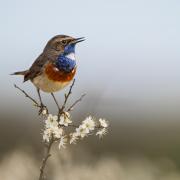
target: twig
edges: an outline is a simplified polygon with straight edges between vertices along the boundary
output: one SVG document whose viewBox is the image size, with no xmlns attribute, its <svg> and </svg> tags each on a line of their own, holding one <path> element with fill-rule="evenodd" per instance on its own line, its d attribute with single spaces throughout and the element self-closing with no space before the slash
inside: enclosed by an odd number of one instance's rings
<svg viewBox="0 0 180 180">
<path fill-rule="evenodd" d="M 43 157 L 42 163 L 40 169 L 40 171 L 39 180 L 43 180 L 44 178 L 44 171 L 47 164 L 47 162 L 48 158 L 52 155 L 50 154 L 51 148 L 55 140 L 54 138 L 53 140 L 53 136 L 48 144 L 47 143 L 44 159 Z M 58 118 L 59 119 L 61 114 L 63 113 L 65 108 L 66 108 L 66 106 L 68 99 L 70 96 L 72 92 L 72 89 L 75 83 L 75 79 L 74 79 L 71 85 L 67 94 L 67 96 L 65 93 L 65 97 L 64 102 L 61 108 L 59 109 Z M 33 98 L 29 95 L 22 89 L 15 84 L 14 83 L 14 87 L 21 91 L 25 96 L 26 97 L 32 101 L 32 102 L 36 105 L 34 106 L 41 107 L 39 103 Z M 82 100 L 85 95 L 84 93 L 80 98 L 75 101 L 67 110 L 67 111 L 71 111 L 74 106 L 79 102 L 82 101 Z M 75 127 L 79 127 L 76 125 L 72 125 L 74 124 L 70 125 L 70 126 Z"/>
<path fill-rule="evenodd" d="M 45 156 L 42 161 L 42 166 L 41 164 L 40 171 L 39 180 L 43 180 L 44 178 L 44 170 L 46 166 L 48 158 L 51 156 L 50 151 L 54 141 L 52 138 L 47 146 L 47 149 L 45 155 Z"/>
<path fill-rule="evenodd" d="M 59 116 L 60 115 L 62 114 L 64 110 L 68 99 L 72 92 L 72 89 L 74 85 L 75 81 L 75 79 L 74 79 L 70 87 L 67 95 L 65 93 L 65 97 L 64 102 L 59 112 Z"/>
<path fill-rule="evenodd" d="M 15 84 L 14 83 L 14 87 L 21 91 L 25 96 L 26 97 L 30 99 L 37 107 L 40 107 L 39 103 L 33 98 L 30 96 L 22 89 Z"/>
<path fill-rule="evenodd" d="M 80 125 L 73 124 L 69 124 L 70 127 L 78 128 L 79 126 Z M 97 125 L 93 128 L 97 129 L 101 129 L 102 127 L 98 125 Z M 65 125 L 64 127 L 66 127 Z"/>
<path fill-rule="evenodd" d="M 82 96 L 74 102 L 67 110 L 67 112 L 71 111 L 75 105 L 81 101 L 82 101 L 82 100 L 86 95 L 87 94 L 82 94 L 84 95 L 80 95 Z"/>
<path fill-rule="evenodd" d="M 47 147 L 47 150 L 44 158 L 43 159 L 42 164 L 40 169 L 40 173 L 39 180 L 43 180 L 44 176 L 44 170 L 46 166 L 48 158 L 51 156 L 50 151 L 53 143 L 53 141 L 54 143 L 53 138 L 49 143 Z M 72 92 L 72 89 L 74 85 L 75 81 L 75 80 L 74 78 L 72 85 L 71 85 L 67 95 L 65 93 L 65 99 L 63 104 L 58 115 L 58 120 L 60 116 L 63 112 L 65 108 L 67 101 L 69 97 Z M 75 106 L 75 103 L 74 104 Z"/>
</svg>

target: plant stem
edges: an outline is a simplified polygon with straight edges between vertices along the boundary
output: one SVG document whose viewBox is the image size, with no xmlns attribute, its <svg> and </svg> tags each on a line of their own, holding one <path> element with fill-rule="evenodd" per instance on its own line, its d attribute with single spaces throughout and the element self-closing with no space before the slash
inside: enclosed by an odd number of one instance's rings
<svg viewBox="0 0 180 180">
<path fill-rule="evenodd" d="M 86 94 L 83 94 L 80 98 L 75 101 L 67 110 L 67 112 L 71 111 L 75 105 L 81 101 L 82 101 L 82 100 Z"/>
<path fill-rule="evenodd" d="M 75 81 L 75 79 L 74 79 L 71 85 L 67 94 L 65 94 L 65 97 L 64 102 L 60 110 L 59 114 L 63 114 L 62 113 L 64 110 L 68 99 L 72 92 L 72 89 L 74 85 Z"/>
<path fill-rule="evenodd" d="M 52 155 L 50 153 L 53 143 L 55 142 L 55 138 L 54 140 L 53 136 L 47 145 L 46 143 L 45 154 L 42 161 L 41 165 L 40 170 L 39 180 L 44 180 L 45 178 L 44 174 L 45 168 L 46 167 L 48 158 Z M 71 85 L 67 94 L 65 94 L 65 98 L 61 108 L 60 108 L 58 103 L 53 93 L 51 93 L 59 109 L 58 116 L 58 122 L 60 117 L 60 115 L 65 112 L 63 111 L 66 109 L 66 105 L 69 98 L 72 93 L 72 89 L 75 83 L 75 79 L 74 79 Z M 14 83 L 14 87 L 21 91 L 25 96 L 33 102 L 36 106 L 40 108 L 42 107 L 41 104 L 40 104 L 33 98 L 29 95 L 22 89 L 16 85 Z M 67 107 L 67 112 L 71 111 L 81 100 L 82 102 L 82 100 L 85 95 L 84 93 L 80 98 L 75 101 L 68 109 Z M 73 125 L 70 126 L 74 127 L 78 127 L 79 126 Z M 47 111 L 48 113 L 48 108 Z"/>
<path fill-rule="evenodd" d="M 38 107 L 40 107 L 39 103 L 33 98 L 30 96 L 22 89 L 15 84 L 14 83 L 14 87 L 21 91 L 24 95 L 28 98 Z"/>
<path fill-rule="evenodd" d="M 39 180 L 43 180 L 44 178 L 44 170 L 46 166 L 48 158 L 51 156 L 50 151 L 54 141 L 52 140 L 54 139 L 51 139 L 48 145 L 47 144 L 45 155 L 42 161 L 41 168 L 40 166 L 40 171 Z"/>
</svg>

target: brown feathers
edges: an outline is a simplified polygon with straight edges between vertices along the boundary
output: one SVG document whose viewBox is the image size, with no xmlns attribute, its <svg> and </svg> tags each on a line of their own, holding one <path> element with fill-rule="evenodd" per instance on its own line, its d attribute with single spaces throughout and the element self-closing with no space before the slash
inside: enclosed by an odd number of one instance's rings
<svg viewBox="0 0 180 180">
<path fill-rule="evenodd" d="M 29 71 L 27 70 L 25 71 L 21 71 L 12 73 L 11 75 L 24 75 Z"/>
<path fill-rule="evenodd" d="M 50 80 L 62 82 L 67 82 L 72 80 L 76 72 L 76 68 L 74 68 L 71 72 L 67 72 L 60 70 L 57 68 L 51 63 L 50 63 L 46 65 L 45 69 L 45 73 L 48 77 Z"/>
</svg>

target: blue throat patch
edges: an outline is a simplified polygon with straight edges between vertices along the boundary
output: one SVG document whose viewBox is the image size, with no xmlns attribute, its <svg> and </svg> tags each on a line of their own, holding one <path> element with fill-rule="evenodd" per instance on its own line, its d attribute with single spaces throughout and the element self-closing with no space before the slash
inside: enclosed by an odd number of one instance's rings
<svg viewBox="0 0 180 180">
<path fill-rule="evenodd" d="M 67 55 L 71 53 L 75 53 L 75 44 L 72 44 L 65 46 L 64 50 L 64 54 Z"/>
<path fill-rule="evenodd" d="M 75 68 L 76 64 L 75 60 L 68 58 L 67 55 L 71 53 L 75 53 L 75 45 L 73 44 L 69 44 L 71 45 L 66 46 L 64 50 L 64 53 L 60 54 L 57 59 L 56 65 L 58 69 L 63 70 L 66 72 L 70 72 Z"/>
</svg>

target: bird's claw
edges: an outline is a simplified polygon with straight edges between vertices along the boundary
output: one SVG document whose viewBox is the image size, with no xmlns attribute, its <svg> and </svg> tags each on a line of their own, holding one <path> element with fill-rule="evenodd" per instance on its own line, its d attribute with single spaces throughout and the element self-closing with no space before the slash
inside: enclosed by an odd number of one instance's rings
<svg viewBox="0 0 180 180">
<path fill-rule="evenodd" d="M 64 110 L 60 109 L 58 111 L 59 116 L 61 116 L 63 113 L 65 116 L 66 112 Z"/>
<path fill-rule="evenodd" d="M 42 104 L 41 104 L 39 108 L 40 108 L 39 111 L 39 115 L 47 115 L 48 114 L 48 110 L 46 106 Z"/>
</svg>

